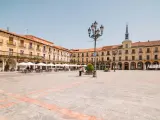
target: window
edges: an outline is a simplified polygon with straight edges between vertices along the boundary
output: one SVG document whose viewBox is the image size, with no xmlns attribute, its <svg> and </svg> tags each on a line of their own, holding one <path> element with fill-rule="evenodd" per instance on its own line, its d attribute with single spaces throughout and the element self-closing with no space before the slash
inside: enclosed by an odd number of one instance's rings
<svg viewBox="0 0 160 120">
<path fill-rule="evenodd" d="M 104 52 L 102 52 L 102 57 L 104 54 Z"/>
<path fill-rule="evenodd" d="M 147 53 L 151 52 L 150 51 L 150 48 L 147 48 Z"/>
<path fill-rule="evenodd" d="M 98 63 L 98 59 L 97 57 L 97 61 Z"/>
<path fill-rule="evenodd" d="M 135 49 L 132 49 L 132 54 L 135 54 Z"/>
<path fill-rule="evenodd" d="M 84 53 L 82 53 L 82 57 L 84 57 Z"/>
<path fill-rule="evenodd" d="M 78 52 L 78 56 L 79 58 L 79 54 Z"/>
<path fill-rule="evenodd" d="M 128 48 L 128 44 L 127 45 L 126 43 L 125 48 Z"/>
<path fill-rule="evenodd" d="M 30 52 L 29 55 L 32 56 L 32 52 Z"/>
<path fill-rule="evenodd" d="M 43 54 L 44 59 L 45 58 L 45 54 Z"/>
<path fill-rule="evenodd" d="M 9 37 L 9 44 L 13 44 L 13 37 Z"/>
<path fill-rule="evenodd" d="M 125 54 L 128 54 L 128 50 L 125 50 Z"/>
<path fill-rule="evenodd" d="M 158 52 L 158 47 L 155 47 L 155 52 Z"/>
<path fill-rule="evenodd" d="M 156 61 L 158 59 L 158 55 L 155 55 L 154 59 L 155 58 Z"/>
<path fill-rule="evenodd" d="M 24 44 L 24 40 L 20 40 L 20 45 L 23 46 Z"/>
<path fill-rule="evenodd" d="M 132 60 L 135 60 L 135 56 L 132 56 Z"/>
<path fill-rule="evenodd" d="M 86 58 L 86 62 L 88 62 L 88 58 Z"/>
<path fill-rule="evenodd" d="M 84 58 L 82 58 L 82 62 L 84 62 Z"/>
<path fill-rule="evenodd" d="M 107 60 L 109 60 L 109 57 L 107 57 Z"/>
<path fill-rule="evenodd" d="M 37 50 L 39 50 L 40 46 L 38 44 L 37 46 Z"/>
<path fill-rule="evenodd" d="M 32 46 L 32 43 L 29 43 L 29 47 L 31 50 Z"/>
<path fill-rule="evenodd" d="M 44 45 L 43 47 L 43 51 L 45 51 L 46 47 Z"/>
<path fill-rule="evenodd" d="M 140 60 L 142 60 L 142 56 L 140 54 L 139 59 Z"/>
<path fill-rule="evenodd" d="M 13 49 L 10 48 L 9 51 L 9 55 L 13 55 Z"/>
<path fill-rule="evenodd" d="M 49 56 L 49 61 L 50 59 L 50 54 Z"/>
<path fill-rule="evenodd" d="M 142 53 L 142 48 L 139 48 L 139 53 Z"/>
<path fill-rule="evenodd" d="M 150 58 L 150 56 L 148 54 L 146 59 L 149 60 Z"/>
<path fill-rule="evenodd" d="M 91 58 L 92 63 L 93 62 L 93 58 Z"/>
<path fill-rule="evenodd" d="M 119 51 L 119 55 L 123 54 L 122 53 L 120 49 Z"/>
<path fill-rule="evenodd" d="M 113 57 L 113 61 L 115 61 L 115 57 Z"/>
<path fill-rule="evenodd" d="M 107 51 L 107 55 L 110 55 L 110 51 Z"/>
<path fill-rule="evenodd" d="M 125 60 L 128 60 L 128 56 L 125 56 Z"/>
<path fill-rule="evenodd" d="M 24 51 L 22 50 L 20 50 L 20 55 L 23 55 L 24 53 Z"/>
<path fill-rule="evenodd" d="M 87 58 L 88 57 L 88 53 L 86 53 Z"/>
<path fill-rule="evenodd" d="M 103 63 L 104 59 L 102 56 L 102 61 Z"/>
<path fill-rule="evenodd" d="M 119 61 L 121 61 L 121 57 L 119 57 Z"/>
<path fill-rule="evenodd" d="M 49 52 L 51 52 L 51 48 L 49 48 Z"/>
</svg>

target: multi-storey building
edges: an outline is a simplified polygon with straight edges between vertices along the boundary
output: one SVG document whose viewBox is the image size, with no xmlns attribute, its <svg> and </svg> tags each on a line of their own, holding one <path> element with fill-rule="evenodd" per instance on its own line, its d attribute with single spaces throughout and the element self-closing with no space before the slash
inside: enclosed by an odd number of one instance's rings
<svg viewBox="0 0 160 120">
<path fill-rule="evenodd" d="M 138 69 L 141 70 L 145 69 L 151 64 L 159 64 L 160 62 L 160 40 L 152 41 L 140 42 L 142 41 L 132 43 L 131 39 L 130 41 L 129 39 L 128 26 L 127 24 L 126 29 L 125 40 L 121 43 L 123 44 L 108 46 L 104 46 L 100 48 L 97 48 L 96 56 L 97 64 L 97 69 L 103 69 L 107 67 L 110 67 L 112 70 L 114 66 L 115 65 L 117 69 L 132 70 Z M 72 54 L 71 58 L 71 62 L 75 63 L 82 64 L 94 63 L 95 58 L 94 55 L 94 50 L 93 48 L 91 49 L 71 49 Z M 112 52 L 117 51 L 117 53 L 115 56 Z"/>
<path fill-rule="evenodd" d="M 40 62 L 49 63 L 68 63 L 83 64 L 94 63 L 95 58 L 94 54 L 94 50 L 93 48 L 89 49 L 71 49 L 71 50 L 64 48 L 60 46 L 56 46 L 53 42 L 50 42 L 41 38 L 36 37 L 31 35 L 21 35 L 0 29 L 0 69 L 3 70 L 7 69 L 16 68 L 17 67 L 17 63 L 22 62 L 32 62 L 36 63 Z M 97 63 L 96 66 L 98 69 L 104 69 L 109 66 L 112 70 L 114 66 L 118 69 L 131 70 L 140 69 L 138 70 L 146 69 L 147 66 L 151 64 L 159 64 L 160 62 L 160 40 L 152 41 L 140 42 L 134 42 L 134 43 L 129 39 L 128 26 L 126 26 L 126 30 L 125 39 L 122 43 L 118 45 L 104 46 L 96 49 L 96 59 Z M 113 51 L 117 51 L 116 55 L 113 54 Z"/>
<path fill-rule="evenodd" d="M 14 68 L 16 69 L 17 65 L 17 63 L 22 62 L 32 62 L 39 63 L 37 62 L 52 63 L 69 63 L 70 61 L 70 52 L 68 49 L 58 46 L 57 46 L 53 43 L 43 39 L 30 35 L 21 35 L 13 33 L 8 31 L 2 30 L 0 28 L 0 69 L 2 70 Z"/>
</svg>

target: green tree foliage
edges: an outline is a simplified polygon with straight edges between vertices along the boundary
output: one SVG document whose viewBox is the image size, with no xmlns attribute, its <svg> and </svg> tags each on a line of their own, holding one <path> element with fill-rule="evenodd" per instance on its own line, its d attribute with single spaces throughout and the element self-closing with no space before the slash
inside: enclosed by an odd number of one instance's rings
<svg viewBox="0 0 160 120">
<path fill-rule="evenodd" d="M 94 70 L 94 69 L 93 65 L 89 63 L 86 68 L 86 69 L 89 73 L 90 70 L 90 72 Z"/>
</svg>

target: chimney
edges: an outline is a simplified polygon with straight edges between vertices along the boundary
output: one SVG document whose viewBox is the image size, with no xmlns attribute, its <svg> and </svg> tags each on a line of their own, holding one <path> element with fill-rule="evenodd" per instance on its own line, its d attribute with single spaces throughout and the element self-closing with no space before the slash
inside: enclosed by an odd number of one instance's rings
<svg viewBox="0 0 160 120">
<path fill-rule="evenodd" d="M 150 42 L 149 39 L 148 42 Z"/>
</svg>

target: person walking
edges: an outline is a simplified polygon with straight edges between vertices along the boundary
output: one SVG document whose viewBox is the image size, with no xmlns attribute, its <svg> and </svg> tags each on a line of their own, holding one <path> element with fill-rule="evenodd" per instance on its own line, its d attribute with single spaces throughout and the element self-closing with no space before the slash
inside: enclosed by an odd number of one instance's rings
<svg viewBox="0 0 160 120">
<path fill-rule="evenodd" d="M 80 67 L 79 72 L 79 76 L 83 75 L 82 74 L 82 67 Z"/>
</svg>

